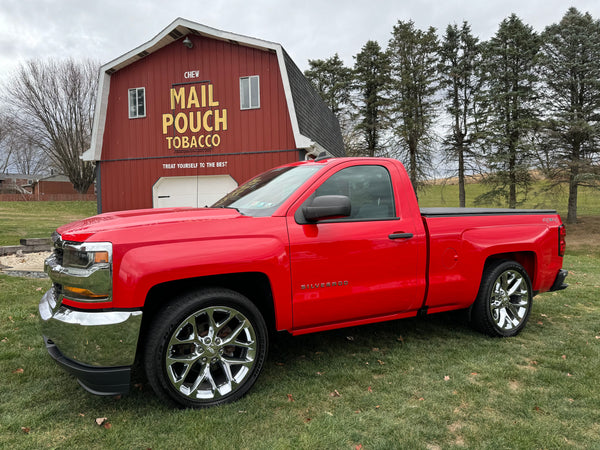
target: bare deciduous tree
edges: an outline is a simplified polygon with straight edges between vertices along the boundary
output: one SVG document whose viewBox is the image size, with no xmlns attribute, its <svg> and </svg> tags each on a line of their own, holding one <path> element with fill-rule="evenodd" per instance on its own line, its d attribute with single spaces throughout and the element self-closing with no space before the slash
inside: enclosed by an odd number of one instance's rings
<svg viewBox="0 0 600 450">
<path fill-rule="evenodd" d="M 85 193 L 93 182 L 95 173 L 93 163 L 80 160 L 80 155 L 89 147 L 92 128 L 94 106 L 96 97 L 98 64 L 91 61 L 77 62 L 73 60 L 60 61 L 50 60 L 45 62 L 37 61 L 30 61 L 20 67 L 7 85 L 4 101 L 8 104 L 20 132 L 29 137 L 36 147 L 41 148 L 51 160 L 71 181 L 78 192 Z"/>
</svg>

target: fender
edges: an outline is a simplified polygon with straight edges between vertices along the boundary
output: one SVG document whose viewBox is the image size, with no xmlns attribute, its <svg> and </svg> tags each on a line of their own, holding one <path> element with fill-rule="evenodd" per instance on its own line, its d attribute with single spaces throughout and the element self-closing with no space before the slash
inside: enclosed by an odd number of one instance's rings
<svg viewBox="0 0 600 450">
<path fill-rule="evenodd" d="M 141 308 L 144 304 L 147 294 L 152 287 L 167 282 L 223 274 L 251 272 L 262 272 L 269 278 L 272 289 L 276 319 L 279 327 L 291 322 L 291 313 L 289 256 L 286 243 L 273 236 L 258 236 L 246 237 L 236 236 L 225 238 L 150 244 L 130 249 L 123 254 L 118 270 L 118 274 L 114 277 L 114 290 L 120 293 L 117 308 Z"/>
<path fill-rule="evenodd" d="M 507 224 L 499 224 L 492 226 L 470 227 L 446 241 L 431 241 L 429 290 L 426 303 L 431 313 L 452 309 L 469 307 L 476 297 L 485 264 L 488 259 L 497 255 L 524 254 L 530 255 L 531 264 L 523 264 L 528 269 L 535 291 L 549 282 L 543 279 L 541 268 L 552 260 L 550 253 L 554 247 L 554 235 L 546 224 L 521 225 Z"/>
</svg>

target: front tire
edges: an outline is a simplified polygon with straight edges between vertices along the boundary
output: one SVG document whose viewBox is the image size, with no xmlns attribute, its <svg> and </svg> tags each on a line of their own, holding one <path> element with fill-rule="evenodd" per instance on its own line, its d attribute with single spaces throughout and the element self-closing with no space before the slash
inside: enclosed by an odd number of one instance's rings
<svg viewBox="0 0 600 450">
<path fill-rule="evenodd" d="M 478 295 L 473 305 L 471 313 L 471 321 L 474 328 L 486 334 L 496 337 L 508 337 L 517 335 L 525 326 L 529 317 L 532 306 L 532 287 L 530 279 L 524 268 L 516 262 L 502 260 L 488 264 L 484 270 Z"/>
<path fill-rule="evenodd" d="M 144 364 L 148 379 L 154 391 L 161 399 L 182 407 L 199 408 L 218 405 L 238 400 L 252 387 L 259 375 L 266 358 L 268 343 L 268 336 L 266 324 L 257 307 L 243 295 L 227 289 L 206 289 L 179 297 L 157 314 L 149 332 L 145 350 Z"/>
</svg>

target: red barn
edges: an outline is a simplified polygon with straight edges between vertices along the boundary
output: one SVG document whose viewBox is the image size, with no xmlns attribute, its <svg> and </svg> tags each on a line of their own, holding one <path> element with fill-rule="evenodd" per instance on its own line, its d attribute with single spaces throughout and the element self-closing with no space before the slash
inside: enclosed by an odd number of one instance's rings
<svg viewBox="0 0 600 450">
<path fill-rule="evenodd" d="M 315 156 L 324 151 L 334 156 L 344 156 L 344 150 L 338 121 L 280 44 L 221 31 L 179 18 L 150 41 L 102 67 L 91 146 L 83 156 L 83 160 L 96 161 L 99 212 L 153 207 L 209 205 L 240 184 L 257 174 L 274 166 Z"/>
</svg>

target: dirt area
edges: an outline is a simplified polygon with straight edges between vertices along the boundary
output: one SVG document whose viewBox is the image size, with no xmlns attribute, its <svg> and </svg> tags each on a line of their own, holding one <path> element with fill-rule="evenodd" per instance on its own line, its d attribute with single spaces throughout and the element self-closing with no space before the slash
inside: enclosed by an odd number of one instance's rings
<svg viewBox="0 0 600 450">
<path fill-rule="evenodd" d="M 44 261 L 50 254 L 50 252 L 40 252 L 38 253 L 28 253 L 4 256 L 0 257 L 0 271 L 8 271 L 6 270 L 24 272 L 43 272 Z"/>
<path fill-rule="evenodd" d="M 567 224 L 567 249 L 582 251 L 586 249 L 591 252 L 596 252 L 600 251 L 600 216 L 587 216 L 579 218 L 579 219 L 577 224 Z"/>
</svg>

